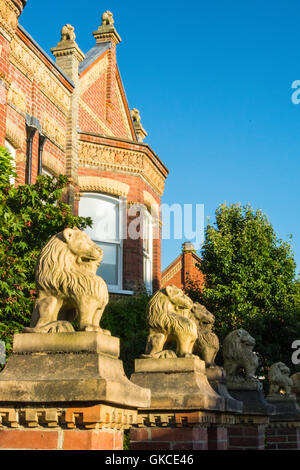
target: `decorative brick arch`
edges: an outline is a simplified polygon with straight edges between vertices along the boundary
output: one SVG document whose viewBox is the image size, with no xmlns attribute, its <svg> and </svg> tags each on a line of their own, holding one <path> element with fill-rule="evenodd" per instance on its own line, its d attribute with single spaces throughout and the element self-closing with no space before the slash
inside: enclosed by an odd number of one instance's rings
<svg viewBox="0 0 300 470">
<path fill-rule="evenodd" d="M 82 192 L 86 191 L 90 191 L 110 194 L 116 196 L 127 197 L 130 187 L 126 184 L 119 181 L 114 180 L 110 178 L 90 176 L 83 176 L 78 179 L 80 190 Z"/>
</svg>

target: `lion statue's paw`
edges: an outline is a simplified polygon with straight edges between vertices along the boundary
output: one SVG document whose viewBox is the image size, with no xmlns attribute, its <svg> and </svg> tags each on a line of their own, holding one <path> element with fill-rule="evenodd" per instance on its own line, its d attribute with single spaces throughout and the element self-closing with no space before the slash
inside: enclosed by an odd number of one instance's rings
<svg viewBox="0 0 300 470">
<path fill-rule="evenodd" d="M 55 322 L 52 322 L 37 328 L 25 328 L 22 333 L 72 333 L 75 331 L 71 323 L 66 321 L 59 321 Z"/>
<path fill-rule="evenodd" d="M 148 354 L 142 354 L 140 357 L 140 358 L 145 359 L 162 359 L 177 358 L 177 356 L 175 352 L 171 350 L 164 350 L 156 353 L 147 355 Z"/>
</svg>

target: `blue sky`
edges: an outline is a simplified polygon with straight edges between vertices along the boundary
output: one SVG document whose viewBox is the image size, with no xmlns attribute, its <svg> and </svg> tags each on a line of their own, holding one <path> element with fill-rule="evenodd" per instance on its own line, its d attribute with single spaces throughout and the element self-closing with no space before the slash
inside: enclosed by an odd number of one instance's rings
<svg viewBox="0 0 300 470">
<path fill-rule="evenodd" d="M 29 0 L 19 22 L 49 54 L 60 38 L 60 28 L 67 23 L 74 25 L 79 47 L 86 53 L 94 44 L 92 33 L 100 24 L 103 10 L 113 11 L 116 28 L 123 41 L 118 47 L 118 62 L 130 107 L 140 109 L 144 128 L 148 131 L 147 141 L 170 170 L 163 201 L 167 204 L 205 204 L 205 216 L 213 220 L 216 207 L 223 202 L 249 204 L 267 214 L 278 236 L 286 240 L 289 234 L 293 235 L 292 243 L 299 272 L 300 267 L 299 175 L 300 131 L 300 105 L 291 103 L 292 82 L 300 78 L 300 30 L 299 25 L 300 5 L 296 0 L 264 2 L 256 0 L 231 1 L 217 0 L 204 1 L 192 0 L 186 4 L 178 0 L 153 1 L 149 2 L 112 0 L 104 2 L 90 0 L 85 3 L 77 0 L 51 1 Z M 162 268 L 166 267 L 180 252 L 183 240 L 162 241 Z"/>
</svg>

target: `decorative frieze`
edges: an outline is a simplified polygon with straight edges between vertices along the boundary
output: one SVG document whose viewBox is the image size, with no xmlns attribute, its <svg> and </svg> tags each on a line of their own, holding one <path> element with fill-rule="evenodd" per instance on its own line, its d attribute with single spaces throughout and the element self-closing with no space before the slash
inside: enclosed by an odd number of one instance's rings
<svg viewBox="0 0 300 470">
<path fill-rule="evenodd" d="M 6 123 L 6 139 L 12 144 L 14 148 L 18 149 L 22 147 L 24 142 L 26 138 L 26 135 L 25 130 L 20 129 L 14 122 L 7 118 Z"/>
<path fill-rule="evenodd" d="M 12 104 L 17 110 L 23 113 L 26 113 L 27 109 L 27 100 L 25 95 L 19 87 L 14 83 L 10 86 L 8 93 L 8 97 L 7 98 L 8 104 Z"/>
<path fill-rule="evenodd" d="M 99 144 L 95 144 L 84 142 L 79 142 L 79 165 L 85 168 L 94 168 L 106 170 L 112 170 L 129 173 L 140 174 L 160 197 L 162 195 L 164 188 L 165 180 L 163 176 L 156 168 L 145 153 L 132 150 L 122 149 L 115 147 L 109 147 Z"/>
<path fill-rule="evenodd" d="M 17 27 L 18 23 L 18 19 L 20 12 L 16 6 L 13 1 L 5 0 L 0 0 L 0 28 L 4 30 L 10 39 L 12 37 Z"/>
<path fill-rule="evenodd" d="M 169 270 L 166 274 L 162 276 L 162 284 L 164 285 L 178 273 L 182 268 L 182 260 L 180 259 L 175 265 L 172 269 Z"/>
<path fill-rule="evenodd" d="M 11 45 L 10 60 L 20 71 L 32 81 L 33 80 L 37 81 L 44 94 L 60 109 L 66 114 L 70 105 L 70 93 L 59 81 L 49 69 L 24 43 L 17 35 L 12 40 Z"/>
<path fill-rule="evenodd" d="M 60 407 L 42 407 L 32 406 L 16 408 L 14 407 L 4 407 L 0 408 L 0 429 L 11 428 L 59 428 L 61 427 L 71 429 L 128 429 L 133 425 L 137 424 L 138 420 L 137 411 L 132 409 L 120 408 L 102 404 L 98 404 L 93 406 L 88 406 L 68 407 L 64 406 Z"/>
<path fill-rule="evenodd" d="M 51 118 L 48 113 L 44 113 L 42 123 L 43 133 L 52 140 L 60 147 L 63 149 L 65 148 L 66 138 L 66 134 L 65 132 L 55 119 Z"/>
<path fill-rule="evenodd" d="M 43 167 L 44 167 L 50 171 L 53 175 L 58 176 L 61 174 L 65 174 L 66 173 L 64 164 L 57 159 L 51 153 L 47 151 L 43 151 L 43 158 L 42 156 Z"/>
</svg>

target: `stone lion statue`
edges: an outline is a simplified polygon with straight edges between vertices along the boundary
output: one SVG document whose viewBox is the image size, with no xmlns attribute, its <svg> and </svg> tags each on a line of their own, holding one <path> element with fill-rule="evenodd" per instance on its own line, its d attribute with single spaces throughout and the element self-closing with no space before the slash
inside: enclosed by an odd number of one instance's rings
<svg viewBox="0 0 300 470">
<path fill-rule="evenodd" d="M 84 331 L 101 331 L 107 334 L 111 333 L 101 329 L 99 325 L 104 309 L 109 301 L 107 286 L 103 279 L 95 274 L 102 260 L 103 252 L 89 237 L 86 233 L 76 228 L 66 228 L 64 231 L 52 237 L 42 250 L 37 261 L 35 278 L 38 293 L 32 316 L 30 328 L 26 328 L 24 332 L 30 333 L 34 332 L 49 333 L 75 331 L 70 323 L 77 315 L 79 322 L 79 330 Z"/>
<path fill-rule="evenodd" d="M 173 285 L 171 285 L 155 293 L 148 303 L 146 315 L 149 328 L 149 333 L 145 353 L 142 357 L 148 358 L 185 357 L 192 356 L 194 344 L 197 338 L 197 326 L 191 315 L 191 308 L 194 306 L 192 300 L 184 294 L 182 290 Z M 164 350 L 164 345 L 170 341 L 176 342 L 176 354 L 172 351 Z"/>
<path fill-rule="evenodd" d="M 272 365 L 269 370 L 268 374 L 269 386 L 269 395 L 292 395 L 293 380 L 290 377 L 290 370 L 283 362 L 279 362 Z"/>
<path fill-rule="evenodd" d="M 254 385 L 257 384 L 257 386 L 261 385 L 259 381 L 255 376 L 256 371 L 259 365 L 259 356 L 253 351 L 255 344 L 255 340 L 248 332 L 243 329 L 238 329 L 228 334 L 223 343 L 223 352 L 224 366 L 226 373 L 228 383 L 230 387 L 240 384 L 245 386 L 247 382 Z"/>
<path fill-rule="evenodd" d="M 139 110 L 135 108 L 134 108 L 130 111 L 133 122 L 139 124 L 141 123 L 141 118 Z"/>
<path fill-rule="evenodd" d="M 67 24 L 62 28 L 61 33 L 61 41 L 67 41 L 65 40 L 75 41 L 76 37 L 73 26 L 69 24 Z"/>
<path fill-rule="evenodd" d="M 205 361 L 207 367 L 215 364 L 215 359 L 218 352 L 220 348 L 219 340 L 216 334 L 212 331 L 214 326 L 215 320 L 214 315 L 207 310 L 206 307 L 198 303 L 195 303 L 191 310 L 192 315 L 195 321 L 197 326 L 198 334 L 197 339 L 194 346 L 194 353 L 198 355 L 201 359 Z"/>
<path fill-rule="evenodd" d="M 102 16 L 102 25 L 114 25 L 114 23 L 113 14 L 109 11 L 105 11 Z"/>
</svg>

